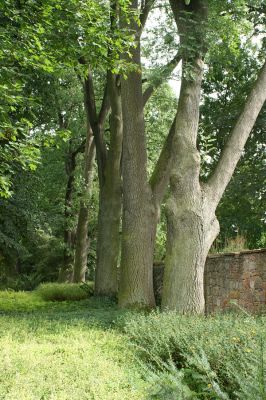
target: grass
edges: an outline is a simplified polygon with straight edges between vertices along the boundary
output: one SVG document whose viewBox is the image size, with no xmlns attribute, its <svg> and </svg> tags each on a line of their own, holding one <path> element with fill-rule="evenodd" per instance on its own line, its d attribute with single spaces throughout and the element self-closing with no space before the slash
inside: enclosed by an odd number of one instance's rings
<svg viewBox="0 0 266 400">
<path fill-rule="evenodd" d="M 112 328 L 116 319 L 123 314 L 110 302 L 91 299 L 74 302 L 64 302 L 60 303 L 46 302 L 38 297 L 35 293 L 14 293 L 0 292 L 0 399 L 11 400 L 18 399 L 22 400 L 49 399 L 63 400 L 75 399 L 110 400 L 133 399 L 140 400 L 144 398 L 143 381 L 135 364 L 133 348 L 129 344 L 127 336 Z"/>
<path fill-rule="evenodd" d="M 71 399 L 88 400 L 150 400 L 154 399 L 163 400 L 247 400 L 251 399 L 266 400 L 266 367 L 265 354 L 266 332 L 266 317 L 230 314 L 207 317 L 186 317 L 171 313 L 152 312 L 152 314 L 120 311 L 112 301 L 90 297 L 79 301 L 46 301 L 36 292 L 0 292 L 0 400 L 67 400 Z"/>
</svg>

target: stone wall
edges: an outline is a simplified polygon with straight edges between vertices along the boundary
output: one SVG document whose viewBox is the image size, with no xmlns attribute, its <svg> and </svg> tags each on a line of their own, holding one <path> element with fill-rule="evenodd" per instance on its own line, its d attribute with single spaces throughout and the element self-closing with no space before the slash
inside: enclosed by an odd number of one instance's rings
<svg viewBox="0 0 266 400">
<path fill-rule="evenodd" d="M 266 308 L 266 249 L 246 251 L 238 253 L 229 253 L 213 255 L 209 255 L 206 262 L 204 279 L 206 310 L 207 314 L 220 310 L 225 310 L 229 308 L 238 306 L 250 312 L 259 312 Z M 157 302 L 159 303 L 161 295 L 164 264 L 154 264 L 154 283 Z"/>
</svg>

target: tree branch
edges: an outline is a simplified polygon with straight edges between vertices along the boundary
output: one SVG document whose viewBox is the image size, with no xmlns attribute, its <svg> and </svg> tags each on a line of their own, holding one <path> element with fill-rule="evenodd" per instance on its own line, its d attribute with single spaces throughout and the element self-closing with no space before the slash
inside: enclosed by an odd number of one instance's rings
<svg viewBox="0 0 266 400">
<path fill-rule="evenodd" d="M 175 135 L 176 117 L 175 116 L 163 147 L 150 179 L 150 185 L 153 193 L 154 199 L 156 204 L 161 204 L 167 188 L 169 182 L 170 174 L 172 166 L 172 148 L 173 140 Z"/>
<path fill-rule="evenodd" d="M 266 99 L 266 60 L 259 73 L 258 77 L 247 99 L 243 109 L 227 141 L 217 165 L 214 171 L 208 180 L 207 184 L 211 190 L 210 194 L 217 206 L 231 178 L 244 149 L 245 144 L 255 123 L 259 113 Z"/>
<path fill-rule="evenodd" d="M 102 127 L 104 124 L 106 117 L 108 114 L 110 110 L 110 101 L 108 93 L 108 87 L 107 82 L 105 86 L 103 98 L 100 111 L 99 110 L 98 121 L 99 125 Z"/>
<path fill-rule="evenodd" d="M 84 139 L 78 147 L 73 151 L 72 152 L 73 156 L 76 157 L 78 153 L 81 153 L 85 151 L 85 147 L 86 139 Z"/>
<path fill-rule="evenodd" d="M 142 33 L 144 28 L 150 11 L 152 7 L 155 2 L 155 0 L 145 0 L 147 1 L 142 1 L 141 4 L 140 22 L 140 27 L 138 33 L 140 37 Z"/>
<path fill-rule="evenodd" d="M 98 164 L 99 180 L 101 181 L 103 178 L 105 163 L 106 163 L 107 151 L 103 136 L 103 131 L 102 127 L 99 123 L 96 108 L 95 96 L 94 91 L 93 83 L 92 74 L 89 72 L 87 77 L 84 82 L 85 104 L 88 122 L 88 126 L 90 126 L 92 130 L 94 136 L 94 140 L 96 148 L 97 164 Z"/>
<path fill-rule="evenodd" d="M 154 92 L 163 82 L 165 80 L 170 76 L 173 71 L 182 59 L 180 49 L 176 54 L 173 59 L 169 61 L 170 62 L 161 68 L 160 77 L 156 82 L 150 84 L 146 89 L 143 94 L 143 100 L 144 106 L 145 106 L 147 102 Z"/>
</svg>

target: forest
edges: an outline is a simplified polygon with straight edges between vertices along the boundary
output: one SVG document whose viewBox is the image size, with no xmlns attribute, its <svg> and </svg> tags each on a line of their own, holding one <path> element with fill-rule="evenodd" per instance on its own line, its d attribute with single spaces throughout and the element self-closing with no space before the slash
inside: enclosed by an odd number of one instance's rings
<svg viewBox="0 0 266 400">
<path fill-rule="evenodd" d="M 263 343 L 266 336 L 264 315 L 252 316 L 238 308 L 239 318 L 232 316 L 205 317 L 204 268 L 208 254 L 235 252 L 266 248 L 265 214 L 266 72 L 266 2 L 260 0 L 0 0 L 0 310 L 3 357 L 0 378 L 0 399 L 232 399 L 265 399 L 266 382 Z M 164 265 L 161 303 L 155 301 L 153 267 L 159 262 Z M 20 339 L 31 353 L 29 360 L 20 348 L 16 354 L 14 348 L 21 345 Z M 50 375 L 39 365 L 43 361 L 47 367 L 51 361 Z M 34 381 L 28 372 L 37 367 Z M 60 370 L 69 359 L 69 369 Z M 54 353 L 49 354 L 49 342 L 54 348 Z M 208 330 L 214 335 L 206 341 Z M 99 342 L 98 355 L 93 345 Z M 85 356 L 76 356 L 83 348 Z M 243 364 L 248 370 L 243 376 Z M 99 375 L 102 381 L 95 385 Z"/>
</svg>

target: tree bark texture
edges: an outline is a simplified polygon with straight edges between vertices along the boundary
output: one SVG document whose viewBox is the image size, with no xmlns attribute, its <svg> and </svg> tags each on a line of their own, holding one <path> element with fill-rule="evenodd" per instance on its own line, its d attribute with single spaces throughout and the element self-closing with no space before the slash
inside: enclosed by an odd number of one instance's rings
<svg viewBox="0 0 266 400">
<path fill-rule="evenodd" d="M 91 191 L 93 178 L 94 168 L 95 150 L 94 139 L 92 131 L 88 123 L 86 142 L 85 146 L 84 161 L 84 187 L 80 204 L 76 236 L 76 243 L 75 256 L 74 267 L 73 282 L 84 282 L 87 268 L 88 247 L 89 243 L 88 234 L 89 210 L 89 203 L 91 195 Z"/>
<path fill-rule="evenodd" d="M 236 165 L 243 151 L 245 143 L 266 97 L 266 69 L 264 65 L 236 125 L 229 138 L 216 169 L 207 184 L 200 183 L 200 157 L 196 145 L 198 128 L 200 93 L 203 67 L 200 55 L 203 51 L 199 51 L 194 60 L 183 58 L 183 72 L 181 90 L 176 119 L 175 135 L 173 146 L 175 156 L 170 181 L 170 196 L 167 206 L 167 243 L 164 280 L 163 284 L 162 305 L 163 309 L 173 309 L 181 313 L 194 313 L 199 314 L 204 312 L 203 274 L 205 261 L 210 247 L 219 232 L 219 224 L 215 216 L 215 212 L 220 199 L 234 171 Z M 184 19 L 179 20 L 180 10 L 184 5 L 177 6 L 178 1 L 170 0 L 181 38 L 181 43 L 186 40 L 186 29 L 183 25 Z M 205 13 L 203 1 L 190 2 L 190 11 L 195 13 L 195 18 L 201 19 Z M 186 67 L 186 59 L 193 65 L 192 78 L 188 78 Z M 197 38 L 199 44 L 205 41 Z"/>
<path fill-rule="evenodd" d="M 100 184 L 99 203 L 98 228 L 96 269 L 95 286 L 95 294 L 107 296 L 116 296 L 118 288 L 118 263 L 120 248 L 120 236 L 119 232 L 120 228 L 122 201 L 121 161 L 123 132 L 122 117 L 122 109 L 119 82 L 116 76 L 109 72 L 107 77 L 108 81 L 107 83 L 110 100 L 111 109 L 110 120 L 110 144 L 104 169 L 102 182 Z"/>
<path fill-rule="evenodd" d="M 121 272 L 119 286 L 118 302 L 121 307 L 133 306 L 142 307 L 153 307 L 155 304 L 152 275 L 153 271 L 153 260 L 154 238 L 152 227 L 156 215 L 152 197 L 152 193 L 147 176 L 147 160 L 145 130 L 143 106 L 142 83 L 142 78 L 140 68 L 140 42 L 137 38 L 137 47 L 132 50 L 132 61 L 139 66 L 139 71 L 129 72 L 127 79 L 122 79 L 122 104 L 124 133 L 123 142 L 122 171 L 123 171 L 123 214 L 122 233 L 121 256 Z M 138 1 L 132 1 L 131 8 L 136 9 L 138 5 Z M 138 29 L 134 21 L 131 26 L 137 33 Z"/>
</svg>

